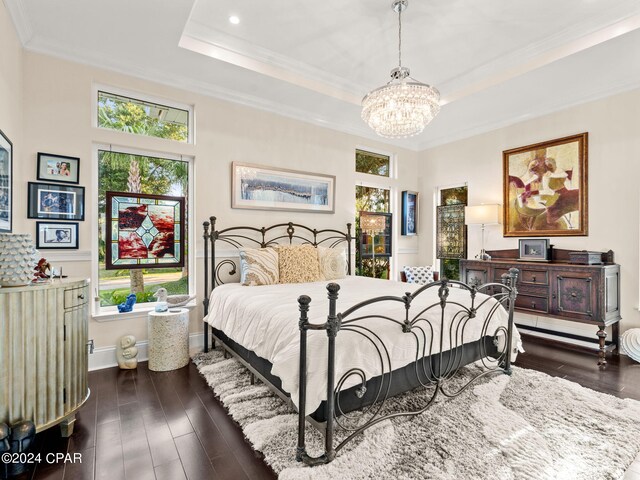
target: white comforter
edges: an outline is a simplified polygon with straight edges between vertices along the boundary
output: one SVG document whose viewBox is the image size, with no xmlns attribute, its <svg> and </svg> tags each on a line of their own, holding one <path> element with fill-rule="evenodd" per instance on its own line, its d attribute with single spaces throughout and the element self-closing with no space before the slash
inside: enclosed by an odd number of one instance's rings
<svg viewBox="0 0 640 480">
<path fill-rule="evenodd" d="M 324 323 L 328 314 L 327 281 L 311 283 L 258 286 L 242 286 L 238 284 L 226 284 L 215 288 L 210 297 L 209 314 L 205 320 L 214 327 L 222 331 L 231 339 L 272 363 L 272 373 L 281 379 L 283 388 L 297 406 L 299 385 L 299 313 L 297 299 L 300 295 L 308 295 L 311 299 L 309 318 L 311 323 Z M 359 335 L 345 331 L 339 331 L 336 342 L 336 382 L 348 368 L 359 367 L 365 372 L 368 379 L 382 374 L 374 347 Z M 417 289 L 418 285 L 360 277 L 349 277 L 335 282 L 341 286 L 337 305 L 339 313 L 364 300 L 383 295 L 401 296 Z M 316 410 L 326 397 L 327 361 L 327 336 L 325 331 L 310 331 L 308 339 L 308 377 L 306 410 L 308 414 Z M 391 322 L 375 319 L 366 319 L 367 323 L 384 339 L 391 356 L 391 369 L 399 369 L 416 360 L 415 336 L 402 333 L 401 327 Z M 405 317 L 405 306 L 399 302 L 384 302 L 365 307 L 356 316 L 375 313 L 389 316 L 402 322 Z M 492 298 L 467 325 L 463 339 L 464 343 L 479 340 L 486 314 L 495 302 Z M 410 311 L 416 314 L 423 308 L 438 301 L 437 288 L 429 288 L 413 301 Z M 433 354 L 440 351 L 439 337 L 441 308 L 431 309 L 425 316 L 434 327 Z M 504 308 L 499 306 L 486 333 L 492 336 L 498 326 L 507 324 L 508 315 Z M 470 307 L 470 297 L 467 291 L 451 287 L 448 299 Z M 451 306 L 446 309 L 448 322 L 459 309 Z M 360 382 L 354 375 L 342 388 L 346 389 Z M 445 327 L 444 351 L 449 349 L 449 328 Z M 513 345 L 519 345 L 520 337 L 514 326 Z M 482 295 L 478 294 L 476 306 L 480 303 Z"/>
</svg>

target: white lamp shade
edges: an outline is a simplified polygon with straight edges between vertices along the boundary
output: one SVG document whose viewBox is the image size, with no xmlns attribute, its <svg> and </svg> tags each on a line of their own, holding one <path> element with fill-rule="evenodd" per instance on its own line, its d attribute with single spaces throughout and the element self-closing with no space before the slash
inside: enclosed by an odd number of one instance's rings
<svg viewBox="0 0 640 480">
<path fill-rule="evenodd" d="M 498 224 L 502 224 L 502 209 L 500 204 L 487 204 L 483 205 L 469 206 L 465 207 L 465 224 L 470 225 L 477 225 L 481 224 L 485 225 Z"/>
<path fill-rule="evenodd" d="M 378 215 L 361 215 L 360 220 L 360 226 L 362 231 L 369 233 L 379 233 L 385 231 L 385 217 Z"/>
</svg>

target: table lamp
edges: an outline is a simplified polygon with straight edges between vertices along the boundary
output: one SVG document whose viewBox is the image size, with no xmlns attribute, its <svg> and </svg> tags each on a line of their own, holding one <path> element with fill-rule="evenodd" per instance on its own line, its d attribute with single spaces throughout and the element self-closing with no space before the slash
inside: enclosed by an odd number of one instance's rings
<svg viewBox="0 0 640 480">
<path fill-rule="evenodd" d="M 465 207 L 465 225 L 482 225 L 482 247 L 480 253 L 475 257 L 481 260 L 491 260 L 491 256 L 486 253 L 484 246 L 484 241 L 485 225 L 494 225 L 502 223 L 502 209 L 500 204 L 484 204 L 483 205 L 469 206 Z"/>
</svg>

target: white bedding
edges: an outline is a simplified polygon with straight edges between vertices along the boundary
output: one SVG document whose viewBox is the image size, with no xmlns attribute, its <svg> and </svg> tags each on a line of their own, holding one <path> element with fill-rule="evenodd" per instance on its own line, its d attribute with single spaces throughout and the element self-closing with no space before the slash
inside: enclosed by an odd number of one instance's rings
<svg viewBox="0 0 640 480">
<path fill-rule="evenodd" d="M 238 284 L 227 284 L 216 287 L 211 294 L 207 322 L 247 349 L 272 363 L 272 373 L 281 379 L 283 389 L 290 394 L 294 404 L 298 404 L 299 346 L 299 313 L 297 299 L 300 295 L 307 295 L 312 299 L 308 316 L 311 323 L 325 323 L 328 312 L 329 302 L 327 298 L 326 281 L 312 283 L 259 286 L 242 286 Z M 337 304 L 337 312 L 341 312 L 361 301 L 383 295 L 401 296 L 417 289 L 418 285 L 352 276 L 335 282 L 341 286 Z M 365 371 L 368 379 L 380 375 L 381 371 L 374 348 L 360 336 L 346 331 L 340 331 L 336 341 L 336 382 L 348 368 L 357 367 Z M 308 338 L 308 375 L 306 413 L 311 414 L 326 398 L 327 358 L 327 336 L 325 331 L 310 331 Z M 376 332 L 384 338 L 392 358 L 391 367 L 395 370 L 415 361 L 416 347 L 414 335 L 402 333 L 401 327 L 388 321 L 368 319 L 366 324 L 374 326 Z M 357 316 L 374 313 L 386 315 L 403 322 L 405 316 L 404 304 L 399 302 L 385 302 L 368 306 L 359 311 Z M 484 318 L 495 300 L 491 299 L 478 312 L 478 316 L 467 324 L 463 342 L 473 342 L 479 339 Z M 425 307 L 438 301 L 437 288 L 430 288 L 414 299 L 410 311 L 415 314 Z M 426 315 L 435 329 L 432 354 L 439 352 L 440 307 L 431 310 Z M 492 335 L 498 326 L 507 324 L 508 315 L 504 308 L 499 306 L 486 333 Z M 451 287 L 448 299 L 470 307 L 470 297 L 467 291 Z M 514 326 L 513 345 L 520 345 L 520 336 Z M 357 377 L 353 377 L 342 388 L 348 388 L 358 383 Z M 459 309 L 452 306 L 446 309 L 449 318 Z M 445 328 L 444 350 L 448 350 L 448 328 Z M 476 306 L 480 303 L 481 294 L 477 295 Z"/>
</svg>

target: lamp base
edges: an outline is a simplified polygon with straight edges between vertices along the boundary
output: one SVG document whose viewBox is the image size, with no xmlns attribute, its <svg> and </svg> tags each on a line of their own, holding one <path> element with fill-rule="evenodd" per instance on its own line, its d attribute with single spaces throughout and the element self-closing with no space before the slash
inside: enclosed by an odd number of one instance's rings
<svg viewBox="0 0 640 480">
<path fill-rule="evenodd" d="M 481 260 L 486 261 L 490 261 L 492 258 L 483 248 L 480 252 L 475 258 Z"/>
</svg>

